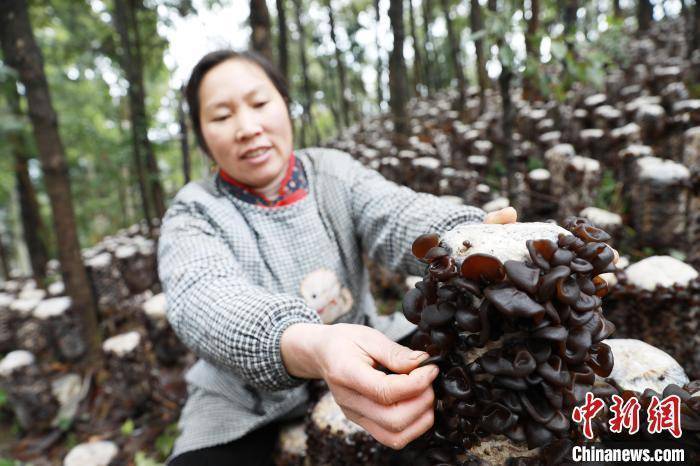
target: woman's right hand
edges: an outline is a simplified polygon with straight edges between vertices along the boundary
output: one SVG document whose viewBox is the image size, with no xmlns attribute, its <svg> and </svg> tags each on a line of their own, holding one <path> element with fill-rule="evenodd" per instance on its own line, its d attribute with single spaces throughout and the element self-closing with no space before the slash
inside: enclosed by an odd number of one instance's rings
<svg viewBox="0 0 700 466">
<path fill-rule="evenodd" d="M 377 330 L 362 325 L 342 324 L 329 325 L 309 324 L 296 324 L 289 327 L 282 335 L 281 348 L 284 363 L 291 375 L 304 378 L 321 378 L 325 380 L 335 400 L 348 418 L 362 427 L 381 443 L 394 449 L 400 449 L 433 426 L 434 416 L 432 383 L 439 371 L 435 365 L 416 367 L 429 356 L 425 352 L 415 351 L 394 342 Z M 375 368 L 380 364 L 394 373 L 387 374 Z"/>
</svg>

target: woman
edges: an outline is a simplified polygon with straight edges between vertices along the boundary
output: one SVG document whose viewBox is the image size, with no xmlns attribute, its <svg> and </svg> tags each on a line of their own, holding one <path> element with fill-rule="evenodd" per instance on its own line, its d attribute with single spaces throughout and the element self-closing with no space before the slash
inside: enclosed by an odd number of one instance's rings
<svg viewBox="0 0 700 466">
<path fill-rule="evenodd" d="M 199 144 L 219 167 L 216 176 L 186 186 L 177 194 L 163 221 L 159 246 L 159 273 L 167 296 L 169 321 L 184 343 L 202 359 L 186 374 L 189 396 L 180 420 L 181 434 L 176 443 L 171 464 L 246 464 L 268 464 L 276 433 L 274 422 L 303 414 L 307 398 L 306 379 L 324 379 L 344 413 L 382 443 L 398 450 L 430 428 L 433 422 L 433 393 L 431 384 L 438 371 L 434 365 L 417 368 L 426 355 L 393 342 L 407 336 L 415 328 L 399 314 L 379 318 L 369 291 L 368 273 L 362 262 L 362 253 L 391 269 L 420 274 L 423 267 L 410 255 L 410 245 L 419 234 L 444 231 L 460 223 L 484 221 L 484 212 L 474 207 L 457 206 L 427 194 L 419 194 L 388 181 L 341 152 L 328 149 L 306 149 L 293 152 L 288 90 L 278 71 L 257 54 L 220 51 L 206 55 L 193 69 L 186 91 L 192 122 Z M 505 209 L 486 218 L 487 223 L 515 222 L 515 210 Z M 373 368 L 380 364 L 394 373 L 388 375 Z"/>
</svg>

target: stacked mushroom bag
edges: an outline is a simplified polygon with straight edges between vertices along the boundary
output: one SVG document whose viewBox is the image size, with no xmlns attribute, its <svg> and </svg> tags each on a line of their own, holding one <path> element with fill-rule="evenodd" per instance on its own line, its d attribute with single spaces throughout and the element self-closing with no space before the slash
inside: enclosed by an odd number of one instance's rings
<svg viewBox="0 0 700 466">
<path fill-rule="evenodd" d="M 623 443 L 634 442 L 629 446 L 637 449 L 642 442 L 653 441 L 650 447 L 685 449 L 684 464 L 698 464 L 700 460 L 700 380 L 691 381 L 677 361 L 660 349 L 639 340 L 631 339 L 609 339 L 604 342 L 610 347 L 616 364 L 607 380 L 616 390 L 602 396 L 605 402 L 605 407 L 593 420 L 593 430 L 596 441 L 606 446 L 619 448 Z M 660 403 L 672 394 L 679 397 L 679 424 L 682 434 L 677 438 L 668 430 L 650 433 L 650 422 L 648 410 L 655 396 Z M 611 431 L 609 423 L 613 416 L 610 407 L 614 404 L 613 395 L 617 395 L 626 402 L 635 397 L 640 404 L 638 432 L 634 432 L 624 429 L 617 433 Z M 597 378 L 596 383 L 602 382 Z"/>
<path fill-rule="evenodd" d="M 298 423 L 289 424 L 282 427 L 279 433 L 278 440 L 275 450 L 274 457 L 274 464 L 277 466 L 304 466 L 306 463 L 305 459 L 307 454 L 307 436 L 304 422 L 296 422 Z"/>
<path fill-rule="evenodd" d="M 602 315 L 601 299 L 607 292 L 607 283 L 598 275 L 614 271 L 614 252 L 605 244 L 611 236 L 582 219 L 572 217 L 565 222 L 565 229 L 549 223 L 498 225 L 462 225 L 445 234 L 441 241 L 435 234 L 422 235 L 413 243 L 413 254 L 428 265 L 423 279 L 404 296 L 403 309 L 405 316 L 419 327 L 411 341 L 413 349 L 426 350 L 432 357 L 426 362 L 439 364 L 440 373 L 436 382 L 436 420 L 427 440 L 427 459 L 438 463 L 457 464 L 464 459 L 464 452 L 486 442 L 504 442 L 515 447 L 510 457 L 522 458 L 543 455 L 557 464 L 564 450 L 556 446 L 578 436 L 578 429 L 570 423 L 572 408 L 581 404 L 589 391 L 602 396 L 614 392 L 615 388 L 604 381 L 613 368 L 612 352 L 602 341 L 613 333 L 615 326 Z"/>
<path fill-rule="evenodd" d="M 700 339 L 697 328 L 697 323 L 700 316 L 700 278 L 698 272 L 691 266 L 671 256 L 653 256 L 635 263 L 617 273 L 619 283 L 613 288 L 606 302 L 607 315 L 616 326 L 616 337 L 639 338 L 666 351 L 680 363 L 688 373 L 691 379 L 700 378 Z"/>
<path fill-rule="evenodd" d="M 316 466 L 322 466 L 341 465 L 345 466 L 364 465 L 387 465 L 392 451 L 380 444 L 358 425 L 346 418 L 344 414 L 330 392 L 326 392 L 313 407 L 307 419 L 306 426 L 307 446 L 306 453 L 309 464 Z"/>
</svg>

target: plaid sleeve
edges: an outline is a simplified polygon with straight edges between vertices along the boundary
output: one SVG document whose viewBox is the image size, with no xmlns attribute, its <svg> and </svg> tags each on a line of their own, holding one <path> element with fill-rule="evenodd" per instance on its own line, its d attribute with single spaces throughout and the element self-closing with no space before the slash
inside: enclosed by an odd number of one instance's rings
<svg viewBox="0 0 700 466">
<path fill-rule="evenodd" d="M 232 371 L 254 386 L 271 391 L 298 386 L 304 381 L 289 375 L 283 363 L 280 350 L 281 335 L 291 325 L 297 323 L 320 323 L 319 315 L 300 298 L 285 294 L 275 294 L 250 282 L 216 225 L 195 209 L 181 203 L 172 206 L 167 213 L 162 226 L 158 249 L 158 269 L 167 299 L 167 318 L 180 339 L 201 358 Z"/>
<path fill-rule="evenodd" d="M 352 213 L 357 233 L 361 239 L 363 247 L 371 259 L 383 264 L 391 270 L 422 275 L 425 266 L 415 259 L 411 253 L 412 242 L 420 235 L 426 233 L 434 233 L 441 234 L 462 223 L 481 223 L 485 216 L 485 212 L 477 207 L 457 205 L 433 195 L 417 192 L 387 180 L 379 173 L 364 166 L 345 155 L 345 178 L 350 184 L 352 204 Z"/>
</svg>

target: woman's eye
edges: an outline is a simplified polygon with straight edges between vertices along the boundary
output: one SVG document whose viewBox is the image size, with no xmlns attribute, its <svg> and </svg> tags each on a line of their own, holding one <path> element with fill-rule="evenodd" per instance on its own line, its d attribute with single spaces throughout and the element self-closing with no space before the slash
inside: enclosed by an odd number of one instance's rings
<svg viewBox="0 0 700 466">
<path fill-rule="evenodd" d="M 256 108 L 258 108 L 262 107 L 268 103 L 267 101 L 262 101 L 254 104 L 255 109 Z"/>
<path fill-rule="evenodd" d="M 214 118 L 213 121 L 223 121 L 228 118 L 228 115 L 222 115 Z"/>
</svg>

